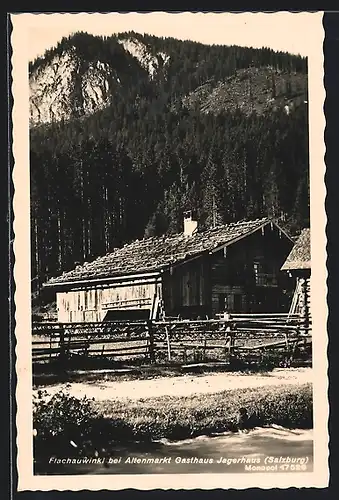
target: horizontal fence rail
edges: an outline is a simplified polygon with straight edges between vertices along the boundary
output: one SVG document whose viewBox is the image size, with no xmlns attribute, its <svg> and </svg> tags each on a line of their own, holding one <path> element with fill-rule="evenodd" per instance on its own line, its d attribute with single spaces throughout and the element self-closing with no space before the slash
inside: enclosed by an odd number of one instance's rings
<svg viewBox="0 0 339 500">
<path fill-rule="evenodd" d="M 33 362 L 49 361 L 56 358 L 68 359 L 75 355 L 90 357 L 103 357 L 122 360 L 141 359 L 154 363 L 165 361 L 175 361 L 184 363 L 211 360 L 228 360 L 235 355 L 244 356 L 251 353 L 260 353 L 270 350 L 281 350 L 292 355 L 301 347 L 311 346 L 311 320 L 298 314 L 278 313 L 261 313 L 255 314 L 241 313 L 220 315 L 215 319 L 195 320 L 175 319 L 136 321 L 123 320 L 119 321 L 76 323 L 34 322 L 32 326 L 32 350 Z"/>
</svg>

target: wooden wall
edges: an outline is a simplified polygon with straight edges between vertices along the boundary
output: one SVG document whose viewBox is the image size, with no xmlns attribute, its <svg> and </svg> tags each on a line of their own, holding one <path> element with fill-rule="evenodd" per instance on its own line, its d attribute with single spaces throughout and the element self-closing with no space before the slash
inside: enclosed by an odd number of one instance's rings
<svg viewBox="0 0 339 500">
<path fill-rule="evenodd" d="M 210 299 L 209 284 L 208 260 L 204 258 L 197 258 L 185 264 L 174 267 L 165 273 L 163 277 L 163 297 L 166 315 L 181 315 L 184 317 L 193 317 L 205 315 L 209 308 Z"/>
<path fill-rule="evenodd" d="M 278 311 L 282 305 L 284 300 L 282 289 L 287 285 L 285 273 L 280 272 L 280 268 L 287 256 L 293 244 L 284 237 L 275 226 L 268 226 L 228 247 L 223 248 L 211 255 L 211 285 L 212 311 L 213 315 L 224 310 L 231 312 L 261 312 Z M 260 274 L 256 277 L 255 268 L 255 263 L 260 266 Z"/>
<path fill-rule="evenodd" d="M 130 310 L 141 309 L 150 309 L 155 291 L 161 299 L 161 284 L 153 280 L 136 280 L 128 282 L 122 282 L 107 286 L 101 286 L 82 288 L 57 293 L 57 301 L 58 321 L 63 322 L 82 322 L 103 321 L 108 310 L 116 309 Z"/>
<path fill-rule="evenodd" d="M 246 256 L 241 245 L 240 251 L 234 252 L 232 247 L 222 249 L 218 252 L 211 255 L 211 307 L 213 315 L 226 310 L 230 312 L 240 312 L 246 310 L 246 296 L 244 287 L 246 282 L 246 270 L 245 268 Z M 252 279 L 250 275 L 247 279 Z"/>
</svg>

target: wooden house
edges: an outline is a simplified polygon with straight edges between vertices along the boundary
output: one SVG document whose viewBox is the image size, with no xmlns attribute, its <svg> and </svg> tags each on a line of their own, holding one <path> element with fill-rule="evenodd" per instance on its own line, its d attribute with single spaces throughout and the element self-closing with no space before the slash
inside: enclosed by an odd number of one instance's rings
<svg viewBox="0 0 339 500">
<path fill-rule="evenodd" d="M 310 229 L 305 227 L 301 232 L 291 251 L 281 269 L 282 271 L 286 271 L 295 281 L 295 290 L 290 309 L 290 313 L 300 313 L 305 316 L 306 319 L 310 317 L 310 288 L 311 266 L 310 235 Z"/>
<path fill-rule="evenodd" d="M 190 214 L 186 214 L 184 221 L 184 231 L 180 234 L 149 238 L 132 242 L 104 256 L 84 264 L 49 281 L 45 286 L 55 288 L 57 300 L 58 322 L 84 322 L 114 319 L 151 318 L 160 314 L 164 316 L 180 316 L 184 318 L 211 317 L 220 312 L 259 312 L 287 310 L 289 306 L 285 292 L 290 280 L 280 269 L 293 245 L 293 241 L 277 223 L 267 218 L 228 224 L 200 232 Z"/>
</svg>

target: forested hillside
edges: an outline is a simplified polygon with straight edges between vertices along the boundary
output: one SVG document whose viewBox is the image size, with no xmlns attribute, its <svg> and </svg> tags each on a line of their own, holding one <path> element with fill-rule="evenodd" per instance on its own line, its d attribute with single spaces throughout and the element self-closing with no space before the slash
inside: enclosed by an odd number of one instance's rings
<svg viewBox="0 0 339 500">
<path fill-rule="evenodd" d="M 255 218 L 268 215 L 281 218 L 284 225 L 293 232 L 308 224 L 309 212 L 308 170 L 307 77 L 306 59 L 266 49 L 214 46 L 128 33 L 108 38 L 101 38 L 79 33 L 60 42 L 57 47 L 30 64 L 31 114 L 31 212 L 32 234 L 32 277 L 38 283 L 106 252 L 133 239 L 182 230 L 182 212 L 188 209 L 194 210 L 202 227 L 248 218 Z"/>
</svg>

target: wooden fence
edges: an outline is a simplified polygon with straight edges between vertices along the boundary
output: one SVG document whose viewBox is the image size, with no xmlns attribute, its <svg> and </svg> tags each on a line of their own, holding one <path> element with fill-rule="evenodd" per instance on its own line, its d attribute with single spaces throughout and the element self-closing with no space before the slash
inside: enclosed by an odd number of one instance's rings
<svg viewBox="0 0 339 500">
<path fill-rule="evenodd" d="M 33 338 L 32 355 L 33 361 L 43 361 L 50 360 L 58 356 L 68 358 L 73 355 L 94 356 L 104 356 L 114 358 L 129 358 L 134 355 L 137 357 L 143 356 L 150 357 L 150 339 L 147 322 L 143 321 L 123 322 L 115 322 L 78 323 L 49 323 L 45 322 L 37 323 L 33 323 L 32 328 Z"/>
<path fill-rule="evenodd" d="M 280 313 L 273 314 L 236 314 L 221 316 L 215 319 L 197 320 L 179 320 L 115 321 L 96 323 L 33 323 L 32 331 L 33 335 L 32 346 L 33 362 L 47 361 L 57 357 L 68 359 L 74 355 L 101 357 L 124 361 L 136 359 L 141 359 L 149 363 L 168 362 L 186 363 L 213 360 L 226 360 L 233 356 L 239 355 L 244 356 L 263 351 L 281 349 L 283 352 L 293 354 L 299 346 L 309 345 L 311 341 L 311 325 L 306 325 L 300 316 Z"/>
</svg>

